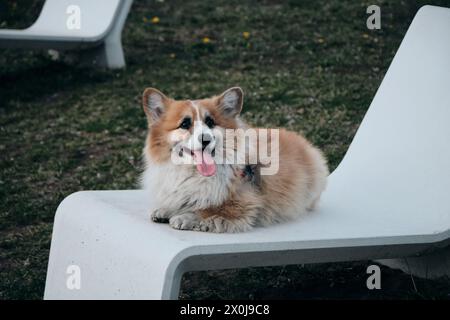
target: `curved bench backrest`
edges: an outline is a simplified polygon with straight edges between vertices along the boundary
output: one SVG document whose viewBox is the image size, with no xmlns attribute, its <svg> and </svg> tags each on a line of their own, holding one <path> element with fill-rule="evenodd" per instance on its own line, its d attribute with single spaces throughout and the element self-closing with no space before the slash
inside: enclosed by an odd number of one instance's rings
<svg viewBox="0 0 450 320">
<path fill-rule="evenodd" d="M 386 225 L 404 226 L 405 232 L 414 233 L 414 228 L 427 228 L 434 232 L 450 231 L 450 9 L 428 6 L 420 9 L 407 32 L 345 157 L 332 176 L 326 198 L 330 201 L 329 206 L 342 204 L 346 211 L 360 211 L 361 217 L 366 217 L 369 225 L 372 215 L 384 219 Z"/>
</svg>

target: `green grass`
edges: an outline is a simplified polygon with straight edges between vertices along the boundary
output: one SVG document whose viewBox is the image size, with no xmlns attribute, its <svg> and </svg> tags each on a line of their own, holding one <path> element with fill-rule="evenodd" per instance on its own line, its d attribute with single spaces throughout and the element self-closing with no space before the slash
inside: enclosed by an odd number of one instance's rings
<svg viewBox="0 0 450 320">
<path fill-rule="evenodd" d="M 3 49 L 0 61 L 0 299 L 41 299 L 43 294 L 53 218 L 58 203 L 72 192 L 89 189 L 134 189 L 140 169 L 140 157 L 145 135 L 146 122 L 140 104 L 140 97 L 144 87 L 153 86 L 176 98 L 193 98 L 213 95 L 235 85 L 243 87 L 246 94 L 243 116 L 250 123 L 263 127 L 282 126 L 300 132 L 323 149 L 333 170 L 343 157 L 415 13 L 422 3 L 414 1 L 375 1 L 382 9 L 382 30 L 367 31 L 365 10 L 371 1 L 235 1 L 134 1 L 123 35 L 127 67 L 124 71 L 99 71 L 79 67 L 76 54 L 63 55 L 59 61 L 52 61 L 46 53 Z M 437 281 L 416 279 L 417 293 L 407 275 L 383 267 L 383 291 L 369 292 L 365 287 L 365 267 L 369 262 L 347 263 L 190 273 L 184 277 L 181 298 L 190 298 L 449 298 L 450 286 L 448 279 Z M 0 1 L 0 27 L 26 27 L 36 18 L 40 2 L 24 1 L 14 7 L 15 1 Z M 149 22 L 154 15 L 160 18 L 158 25 Z M 430 2 L 450 6 L 449 0 Z M 251 32 L 247 40 L 241 35 L 244 31 Z M 204 37 L 211 38 L 211 43 L 202 43 Z"/>
</svg>

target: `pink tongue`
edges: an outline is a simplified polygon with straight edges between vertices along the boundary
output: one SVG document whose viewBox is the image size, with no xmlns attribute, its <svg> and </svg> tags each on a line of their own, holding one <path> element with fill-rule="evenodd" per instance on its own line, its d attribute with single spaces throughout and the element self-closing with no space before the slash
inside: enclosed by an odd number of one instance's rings
<svg viewBox="0 0 450 320">
<path fill-rule="evenodd" d="M 194 159 L 197 166 L 196 166 L 199 173 L 204 176 L 210 176 L 214 175 L 216 171 L 216 167 L 215 163 L 210 154 L 206 152 L 202 152 L 201 150 L 195 150 L 197 151 L 193 151 L 194 155 Z"/>
</svg>

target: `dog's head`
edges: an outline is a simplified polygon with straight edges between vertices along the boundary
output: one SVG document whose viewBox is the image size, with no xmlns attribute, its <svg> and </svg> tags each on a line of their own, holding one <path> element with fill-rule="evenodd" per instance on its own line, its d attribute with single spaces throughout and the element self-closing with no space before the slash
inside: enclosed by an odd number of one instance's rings
<svg viewBox="0 0 450 320">
<path fill-rule="evenodd" d="M 243 90 L 237 86 L 227 90 L 220 95 L 205 99 L 193 100 L 175 100 L 166 96 L 158 90 L 153 88 L 147 88 L 143 94 L 143 108 L 147 117 L 149 130 L 146 149 L 145 150 L 154 162 L 161 163 L 169 161 L 195 165 L 199 173 L 204 176 L 214 175 L 216 171 L 216 164 L 213 158 L 219 146 L 223 139 L 225 130 L 230 129 L 237 129 L 240 125 L 239 115 L 243 105 Z"/>
</svg>

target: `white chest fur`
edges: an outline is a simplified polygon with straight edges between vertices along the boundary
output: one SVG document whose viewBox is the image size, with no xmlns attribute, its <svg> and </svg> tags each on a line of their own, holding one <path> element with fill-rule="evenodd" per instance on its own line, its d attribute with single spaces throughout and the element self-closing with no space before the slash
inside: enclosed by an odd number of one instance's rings
<svg viewBox="0 0 450 320">
<path fill-rule="evenodd" d="M 172 163 L 156 164 L 149 160 L 146 160 L 146 168 L 141 178 L 141 184 L 142 188 L 154 194 L 158 207 L 179 209 L 187 206 L 196 209 L 202 209 L 222 204 L 229 195 L 229 191 L 233 174 L 232 168 L 227 165 L 218 165 L 217 170 L 215 175 L 211 177 L 205 177 L 200 175 L 194 166 L 190 165 L 177 165 Z"/>
</svg>

